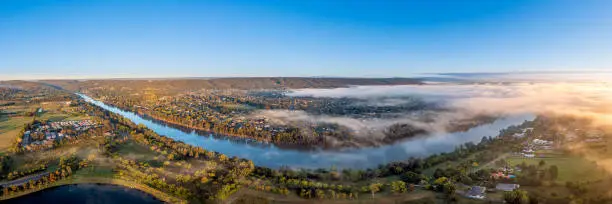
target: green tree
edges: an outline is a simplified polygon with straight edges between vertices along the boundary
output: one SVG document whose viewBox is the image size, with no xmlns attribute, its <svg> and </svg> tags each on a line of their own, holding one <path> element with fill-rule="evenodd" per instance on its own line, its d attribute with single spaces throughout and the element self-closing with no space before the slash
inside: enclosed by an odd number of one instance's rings
<svg viewBox="0 0 612 204">
<path fill-rule="evenodd" d="M 449 182 L 448 182 L 443 185 L 443 192 L 449 197 L 451 197 L 455 195 L 456 191 L 456 187 L 453 183 Z"/>
<path fill-rule="evenodd" d="M 375 197 L 375 193 L 379 192 L 381 190 L 382 184 L 378 183 L 373 183 L 369 185 L 368 188 L 371 193 L 373 199 Z"/>
<path fill-rule="evenodd" d="M 549 167 L 549 172 L 551 180 L 556 180 L 558 177 L 558 167 L 555 165 L 553 165 Z"/>
<path fill-rule="evenodd" d="M 434 190 L 438 191 L 442 191 L 444 190 L 444 186 L 445 184 L 451 182 L 445 177 L 440 177 L 434 181 L 432 186 L 434 187 Z"/>
<path fill-rule="evenodd" d="M 402 181 L 395 181 L 391 183 L 391 191 L 394 193 L 405 193 L 407 190 L 406 183 Z"/>
<path fill-rule="evenodd" d="M 422 179 L 423 181 L 423 176 L 414 172 L 410 171 L 408 171 L 401 175 L 400 178 L 401 180 L 407 183 L 418 184 Z"/>
<path fill-rule="evenodd" d="M 322 199 L 326 198 L 325 197 L 325 193 L 324 191 L 320 189 L 316 189 L 315 193 L 317 198 Z"/>
<path fill-rule="evenodd" d="M 513 204 L 525 204 L 529 203 L 529 197 L 527 196 L 527 192 L 520 190 L 516 189 L 513 191 L 505 192 L 504 195 L 504 200 L 506 203 Z"/>
</svg>

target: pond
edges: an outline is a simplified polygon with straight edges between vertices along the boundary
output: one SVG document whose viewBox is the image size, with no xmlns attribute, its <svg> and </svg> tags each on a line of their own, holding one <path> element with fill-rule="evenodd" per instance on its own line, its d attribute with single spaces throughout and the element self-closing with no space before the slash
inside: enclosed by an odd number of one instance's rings
<svg viewBox="0 0 612 204">
<path fill-rule="evenodd" d="M 342 150 L 301 150 L 281 148 L 272 144 L 265 144 L 260 142 L 240 139 L 238 140 L 228 136 L 218 135 L 174 127 L 152 119 L 141 116 L 135 113 L 110 106 L 82 94 L 77 94 L 87 101 L 102 108 L 125 117 L 137 124 L 142 124 L 157 133 L 188 144 L 198 146 L 210 151 L 215 151 L 228 155 L 252 160 L 256 165 L 277 168 L 285 166 L 292 168 L 328 168 L 332 167 L 341 168 L 351 168 L 364 169 L 395 161 L 405 160 L 411 157 L 423 157 L 436 153 L 449 152 L 454 150 L 456 146 L 469 142 L 479 142 L 483 136 L 497 137 L 500 130 L 512 125 L 518 125 L 527 120 L 532 120 L 536 117 L 530 114 L 512 115 L 498 119 L 492 123 L 481 125 L 464 132 L 447 133 L 430 135 L 423 137 L 419 137 L 384 146 Z"/>
<path fill-rule="evenodd" d="M 142 203 L 161 204 L 163 202 L 156 199 L 152 196 L 139 190 L 128 188 L 122 186 L 99 184 L 76 184 L 74 185 L 68 185 L 51 188 L 23 196 L 4 201 L 1 203 L 14 204 L 49 203 L 56 203 L 69 204 L 73 203 L 78 204 L 84 203 L 93 204 L 110 204 L 133 203 Z"/>
</svg>

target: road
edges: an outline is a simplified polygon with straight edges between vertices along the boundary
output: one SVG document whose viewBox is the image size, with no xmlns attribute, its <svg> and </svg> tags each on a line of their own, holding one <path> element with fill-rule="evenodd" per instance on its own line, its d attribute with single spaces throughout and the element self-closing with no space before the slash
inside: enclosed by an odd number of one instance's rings
<svg viewBox="0 0 612 204">
<path fill-rule="evenodd" d="M 8 187 L 16 185 L 21 185 L 30 181 L 31 180 L 37 180 L 43 177 L 44 176 L 46 176 L 50 173 L 48 172 L 42 172 L 42 173 L 31 175 L 14 180 L 2 182 L 1 181 L 0 186 L 5 187 L 5 188 Z"/>
<path fill-rule="evenodd" d="M 480 165 L 473 170 L 476 171 L 477 171 L 485 167 L 493 166 L 494 163 L 502 159 L 503 159 L 507 158 L 510 154 L 511 153 L 507 153 L 503 154 L 495 159 L 483 165 Z"/>
</svg>

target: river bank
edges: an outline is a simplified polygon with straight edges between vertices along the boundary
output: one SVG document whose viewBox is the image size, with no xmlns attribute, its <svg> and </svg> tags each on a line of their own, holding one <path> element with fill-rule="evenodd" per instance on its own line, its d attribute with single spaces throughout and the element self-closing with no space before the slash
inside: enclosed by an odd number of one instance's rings
<svg viewBox="0 0 612 204">
<path fill-rule="evenodd" d="M 303 151 L 282 148 L 273 144 L 266 144 L 255 141 L 237 141 L 224 138 L 219 138 L 212 134 L 203 135 L 195 131 L 188 132 L 144 118 L 135 113 L 122 110 L 116 107 L 110 106 L 82 94 L 77 94 L 88 102 L 129 119 L 136 124 L 141 124 L 159 134 L 181 142 L 224 154 L 230 157 L 234 156 L 251 160 L 257 165 L 272 168 L 281 168 L 285 167 L 309 169 L 326 168 L 334 167 L 340 169 L 350 168 L 355 169 L 361 169 L 374 168 L 381 164 L 405 160 L 412 157 L 425 157 L 435 154 L 452 151 L 459 145 L 469 142 L 478 142 L 484 137 L 498 137 L 499 131 L 509 126 L 521 124 L 526 120 L 532 120 L 536 117 L 530 114 L 520 115 L 513 115 L 499 119 L 491 123 L 478 126 L 463 132 L 436 134 L 426 137 L 421 137 L 409 139 L 391 145 L 336 151 L 317 150 Z"/>
<path fill-rule="evenodd" d="M 187 124 L 179 121 L 167 118 L 142 106 L 127 107 L 118 105 L 112 101 L 106 101 L 101 98 L 91 98 L 104 104 L 125 112 L 130 112 L 135 114 L 140 117 L 168 126 L 181 130 L 188 134 L 194 131 L 203 136 L 210 136 L 220 139 L 248 142 L 250 143 L 255 142 L 265 145 L 270 144 L 282 149 L 289 149 L 301 151 L 311 151 L 315 150 L 332 151 L 343 151 L 364 148 L 376 148 L 389 145 L 393 145 L 397 143 L 414 138 L 431 136 L 432 134 L 465 132 L 472 128 L 491 123 L 503 117 L 499 115 L 477 115 L 467 118 L 452 120 L 445 125 L 444 130 L 440 130 L 440 127 L 426 127 L 412 124 L 408 122 L 399 122 L 382 127 L 373 128 L 363 132 L 368 133 L 356 133 L 360 131 L 344 131 L 340 134 L 336 134 L 324 136 L 320 135 L 313 139 L 312 133 L 307 133 L 302 137 L 310 139 L 298 140 L 290 142 L 275 139 L 274 132 L 265 131 L 255 134 L 240 133 L 240 129 L 238 130 L 222 131 L 211 128 L 207 128 L 192 124 Z M 292 125 L 282 124 L 291 127 L 295 127 L 302 132 L 308 132 L 311 128 L 307 126 L 303 126 L 306 121 L 293 121 Z M 372 120 L 371 123 L 378 123 L 381 121 Z"/>
</svg>

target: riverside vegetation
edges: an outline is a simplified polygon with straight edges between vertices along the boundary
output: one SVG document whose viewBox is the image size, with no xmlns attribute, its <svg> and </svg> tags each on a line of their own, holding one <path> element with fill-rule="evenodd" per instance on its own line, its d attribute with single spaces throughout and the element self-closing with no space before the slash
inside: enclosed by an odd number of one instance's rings
<svg viewBox="0 0 612 204">
<path fill-rule="evenodd" d="M 502 130 L 498 137 L 483 137 L 480 143 L 467 143 L 448 153 L 435 154 L 424 158 L 410 158 L 369 169 L 295 169 L 287 168 L 273 169 L 255 165 L 251 161 L 196 147 L 157 134 L 143 125 L 134 124 L 127 119 L 88 103 L 69 93 L 59 90 L 41 93 L 41 87 L 34 89 L 8 89 L 3 102 L 7 108 L 1 110 L 6 121 L 24 121 L 16 134 L 10 136 L 12 142 L 0 158 L 0 174 L 3 179 L 2 198 L 6 199 L 56 185 L 83 182 L 103 182 L 135 187 L 149 193 L 164 201 L 180 203 L 231 202 L 244 202 L 244 198 L 264 202 L 271 200 L 295 202 L 303 202 L 314 199 L 320 201 L 353 200 L 361 202 L 481 202 L 477 200 L 470 201 L 462 197 L 468 186 L 494 186 L 498 183 L 521 183 L 521 190 L 492 193 L 484 202 L 493 201 L 515 203 L 607 202 L 610 198 L 596 188 L 612 181 L 605 173 L 587 182 L 564 179 L 565 183 L 559 181 L 566 167 L 545 164 L 514 163 L 518 158 L 508 157 L 509 153 L 520 151 L 525 143 L 537 138 L 558 133 L 560 124 L 584 129 L 591 128 L 585 119 L 567 118 L 555 116 L 539 116 L 536 120 Z M 28 149 L 20 144 L 28 127 L 35 123 L 45 123 L 55 120 L 65 120 L 69 117 L 52 117 L 59 115 L 69 115 L 73 117 L 87 117 L 101 126 L 74 134 L 73 140 L 60 140 L 50 148 Z M 490 175 L 497 171 L 499 166 L 519 166 L 524 170 L 514 178 L 495 178 Z M 559 151 L 560 156 L 567 155 L 593 154 L 590 149 L 577 153 L 569 147 Z M 43 103 L 67 102 L 71 103 L 57 103 L 46 112 L 36 113 Z M 534 128 L 521 137 L 514 136 L 528 128 Z M 46 90 L 54 90 L 42 84 L 38 84 Z M 610 132 L 604 128 L 601 132 Z"/>
<path fill-rule="evenodd" d="M 406 139 L 426 135 L 441 128 L 448 132 L 465 131 L 473 127 L 494 121 L 499 116 L 480 114 L 454 119 L 439 127 L 426 127 L 406 122 L 404 116 L 414 115 L 409 120 L 428 125 L 438 114 L 446 114 L 456 111 L 431 102 L 426 102 L 416 97 L 381 97 L 374 100 L 350 98 L 295 96 L 288 95 L 287 88 L 304 86 L 291 85 L 302 81 L 298 79 L 270 78 L 269 84 L 257 86 L 268 89 L 250 88 L 246 89 L 235 88 L 231 89 L 208 89 L 196 88 L 191 84 L 201 84 L 210 80 L 159 81 L 155 80 L 144 83 L 139 80 L 124 82 L 111 81 L 79 82 L 67 83 L 52 82 L 72 90 L 84 93 L 107 104 L 167 123 L 193 129 L 231 136 L 258 140 L 290 148 L 331 149 L 354 148 L 388 145 Z M 333 122 L 346 119 L 353 122 L 362 120 L 366 129 L 356 129 L 345 123 Z M 245 82 L 234 78 L 231 87 L 244 87 Z M 363 79 L 362 83 L 379 84 L 381 79 Z M 398 84 L 418 84 L 413 80 L 399 80 Z M 332 79 L 326 79 L 332 81 L 333 87 L 342 87 L 348 85 L 336 82 Z M 375 125 L 381 121 L 398 121 L 383 125 Z M 334 119 L 316 121 L 316 117 L 323 118 L 333 117 Z M 291 120 L 294 114 L 303 119 Z M 133 85 L 126 87 L 118 87 L 123 83 Z M 166 83 L 169 86 L 159 86 Z"/>
</svg>

